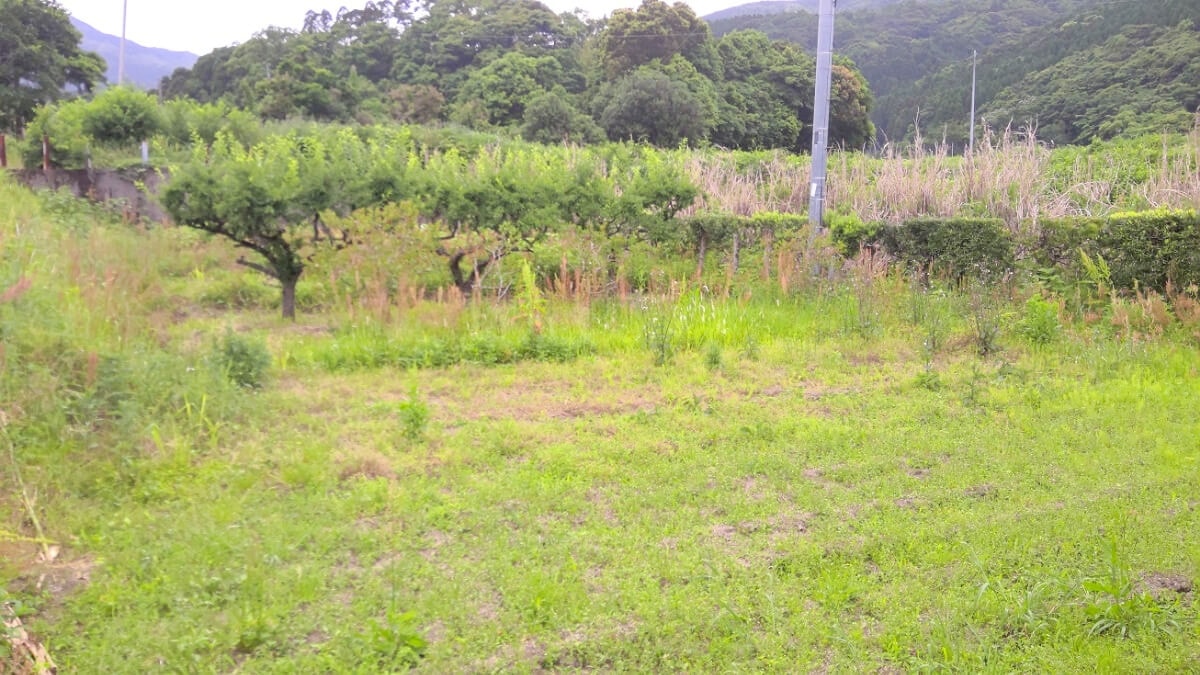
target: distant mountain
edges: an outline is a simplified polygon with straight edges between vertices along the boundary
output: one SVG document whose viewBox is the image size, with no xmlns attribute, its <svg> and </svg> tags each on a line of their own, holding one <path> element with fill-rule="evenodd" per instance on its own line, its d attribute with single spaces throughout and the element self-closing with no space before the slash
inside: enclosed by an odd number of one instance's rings
<svg viewBox="0 0 1200 675">
<path fill-rule="evenodd" d="M 728 20 L 746 16 L 767 16 L 789 12 L 805 12 L 816 14 L 819 8 L 819 0 L 766 0 L 743 4 L 714 12 L 701 18 L 710 23 L 717 21 Z M 875 8 L 897 3 L 902 0 L 838 0 L 836 9 L 839 14 L 851 11 Z"/>
<path fill-rule="evenodd" d="M 127 40 L 125 51 L 125 81 L 145 89 L 156 89 L 161 79 L 170 74 L 177 68 L 191 68 L 199 57 L 193 53 L 149 47 Z M 105 59 L 107 66 L 106 78 L 110 84 L 117 84 L 120 46 L 120 37 L 104 33 L 73 17 L 70 21 L 83 36 L 81 45 L 84 50 L 96 52 Z"/>
</svg>

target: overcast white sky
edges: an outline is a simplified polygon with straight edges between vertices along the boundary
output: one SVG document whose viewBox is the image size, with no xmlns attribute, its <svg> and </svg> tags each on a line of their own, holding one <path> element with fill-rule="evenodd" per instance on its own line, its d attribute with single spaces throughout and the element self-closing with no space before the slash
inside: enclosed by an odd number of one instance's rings
<svg viewBox="0 0 1200 675">
<path fill-rule="evenodd" d="M 128 0 L 127 38 L 142 45 L 191 52 L 202 55 L 217 47 L 245 41 L 256 32 L 268 26 L 299 28 L 307 11 L 327 9 L 332 13 L 342 6 L 356 8 L 364 5 L 366 0 L 344 0 L 340 2 L 328 0 Z M 70 14 L 104 32 L 120 36 L 123 0 L 57 0 Z M 580 7 L 593 16 L 603 16 L 616 8 L 637 6 L 641 0 L 542 0 L 558 13 Z M 694 0 L 689 3 L 699 16 L 750 0 Z"/>
</svg>

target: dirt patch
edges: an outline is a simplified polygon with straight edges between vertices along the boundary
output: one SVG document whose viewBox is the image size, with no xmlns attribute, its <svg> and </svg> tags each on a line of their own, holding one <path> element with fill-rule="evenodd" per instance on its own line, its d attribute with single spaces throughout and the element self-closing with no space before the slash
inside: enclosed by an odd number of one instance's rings
<svg viewBox="0 0 1200 675">
<path fill-rule="evenodd" d="M 44 545 L 33 542 L 0 542 L 0 557 L 17 573 L 7 590 L 20 595 L 40 596 L 43 600 L 40 610 L 41 617 L 50 618 L 57 614 L 66 598 L 88 584 L 96 564 L 90 557 L 68 559 L 60 545 Z M 6 639 L 11 652 L 11 660 L 0 661 L 0 671 L 18 673 L 53 672 L 53 661 L 37 636 L 27 633 L 20 618 L 6 609 L 0 629 L 0 639 Z"/>
<path fill-rule="evenodd" d="M 1154 572 L 1144 575 L 1140 584 L 1157 600 L 1170 600 L 1176 598 L 1189 600 L 1193 597 L 1194 587 L 1193 581 L 1188 577 L 1176 574 L 1167 574 Z"/>
<path fill-rule="evenodd" d="M 17 562 L 18 575 L 9 587 L 13 592 L 35 595 L 48 595 L 54 602 L 58 602 L 89 583 L 95 563 L 92 559 L 85 557 L 69 561 L 62 553 L 60 547 L 52 545 L 43 551 L 37 544 L 8 543 L 6 547 L 5 554 L 17 552 L 17 555 L 8 560 Z"/>
<path fill-rule="evenodd" d="M 966 496 L 974 498 L 987 498 L 995 496 L 997 493 L 997 489 L 992 484 L 982 484 L 968 488 L 963 492 Z"/>
<path fill-rule="evenodd" d="M 921 479 L 928 477 L 931 473 L 929 469 L 925 468 L 911 468 L 907 470 L 907 474 L 912 477 L 916 478 Z"/>
<path fill-rule="evenodd" d="M 895 500 L 894 503 L 898 508 L 905 509 L 913 509 L 917 508 L 917 500 L 912 497 L 903 497 Z"/>
<path fill-rule="evenodd" d="M 768 497 L 762 485 L 762 478 L 753 476 L 747 476 L 740 481 L 741 487 L 744 494 L 750 499 L 754 501 L 762 501 Z"/>
<path fill-rule="evenodd" d="M 349 458 L 343 461 L 339 474 L 339 481 L 346 482 L 355 479 L 367 479 L 384 478 L 388 480 L 394 480 L 396 475 L 390 461 L 380 453 L 370 453 Z"/>
<path fill-rule="evenodd" d="M 737 532 L 737 528 L 731 525 L 721 524 L 712 525 L 711 532 L 712 536 L 727 540 L 731 539 Z"/>
<path fill-rule="evenodd" d="M 812 401 L 817 401 L 827 397 L 853 393 L 858 390 L 851 387 L 826 387 L 814 385 L 805 389 L 804 394 L 805 400 Z"/>
<path fill-rule="evenodd" d="M 644 388 L 631 388 L 619 382 L 610 389 L 599 383 L 596 387 L 583 388 L 570 381 L 514 381 L 503 386 L 467 393 L 460 391 L 433 391 L 428 394 L 430 404 L 435 411 L 435 416 L 449 422 L 483 420 L 508 420 L 525 421 L 591 419 L 599 417 L 654 413 L 664 402 L 660 391 Z M 408 391 L 397 391 L 391 394 L 384 393 L 383 398 L 407 399 Z"/>
</svg>

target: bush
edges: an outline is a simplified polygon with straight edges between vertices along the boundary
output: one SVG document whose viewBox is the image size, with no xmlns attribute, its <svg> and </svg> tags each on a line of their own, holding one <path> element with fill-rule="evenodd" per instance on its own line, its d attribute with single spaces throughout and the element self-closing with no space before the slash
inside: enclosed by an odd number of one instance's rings
<svg viewBox="0 0 1200 675">
<path fill-rule="evenodd" d="M 1122 289 L 1147 288 L 1160 292 L 1165 291 L 1168 279 L 1181 287 L 1200 282 L 1200 215 L 1195 211 L 1171 211 L 1160 209 L 1138 213 L 1122 213 L 1111 215 L 1100 229 L 1094 245 L 1111 267 L 1113 287 Z"/>
<path fill-rule="evenodd" d="M 88 142 L 84 132 L 84 121 L 88 104 L 82 100 L 74 100 L 58 105 L 47 105 L 38 109 L 25 131 L 26 138 L 20 149 L 23 164 L 28 169 L 40 168 L 42 164 L 42 137 L 48 137 L 50 144 L 50 161 L 52 166 L 60 168 L 78 168 L 84 165 L 88 149 Z"/>
<path fill-rule="evenodd" d="M 884 227 L 881 240 L 887 252 L 910 268 L 926 274 L 933 270 L 947 273 L 957 280 L 968 277 L 984 279 L 999 278 L 1011 270 L 1014 264 L 1014 240 L 1000 219 L 985 218 L 919 218 L 906 221 L 898 226 Z"/>
<path fill-rule="evenodd" d="M 261 341 L 240 335 L 228 329 L 223 337 L 214 345 L 210 357 L 211 363 L 235 384 L 242 388 L 256 389 L 262 387 L 271 364 L 271 356 L 266 346 Z"/>
<path fill-rule="evenodd" d="M 847 256 L 857 255 L 863 246 L 873 244 L 877 242 L 884 228 L 883 223 L 877 222 L 864 222 L 855 213 L 834 213 L 829 218 L 829 230 L 832 241 L 842 255 Z"/>
<path fill-rule="evenodd" d="M 114 145 L 132 144 L 151 138 L 164 127 L 163 118 L 156 101 L 152 95 L 127 87 L 113 87 L 99 94 L 87 107 L 83 121 L 83 131 L 99 143 Z"/>
</svg>

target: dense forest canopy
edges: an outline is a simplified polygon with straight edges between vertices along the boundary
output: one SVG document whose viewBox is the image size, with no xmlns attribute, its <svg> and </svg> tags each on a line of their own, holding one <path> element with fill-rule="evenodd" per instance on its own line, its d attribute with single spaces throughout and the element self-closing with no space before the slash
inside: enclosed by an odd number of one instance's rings
<svg viewBox="0 0 1200 675">
<path fill-rule="evenodd" d="M 254 111 L 266 120 L 296 117 L 333 121 L 455 122 L 476 129 L 515 129 L 533 140 L 637 140 L 663 145 L 706 142 L 730 148 L 807 150 L 811 140 L 813 60 L 801 47 L 752 31 L 717 38 L 686 4 L 651 0 L 598 21 L 577 13 L 556 13 L 537 0 L 430 0 L 418 5 L 384 0 L 334 14 L 309 12 L 300 32 L 269 27 L 241 45 L 220 48 L 200 58 L 193 69 L 178 69 L 160 83 L 165 98 L 187 97 L 202 103 L 220 101 Z M 867 81 L 850 60 L 844 58 L 836 67 L 830 140 L 849 147 L 861 147 L 875 136 L 869 115 L 873 100 Z"/>
</svg>

